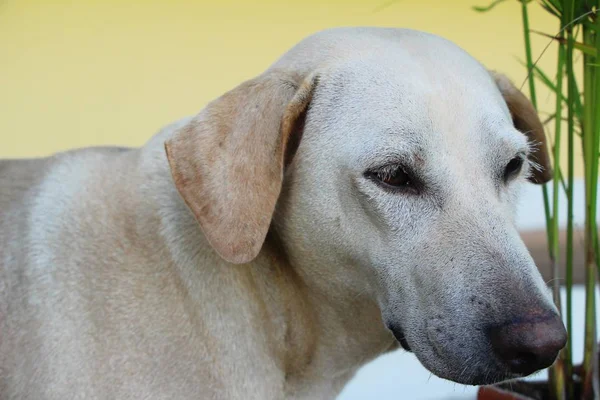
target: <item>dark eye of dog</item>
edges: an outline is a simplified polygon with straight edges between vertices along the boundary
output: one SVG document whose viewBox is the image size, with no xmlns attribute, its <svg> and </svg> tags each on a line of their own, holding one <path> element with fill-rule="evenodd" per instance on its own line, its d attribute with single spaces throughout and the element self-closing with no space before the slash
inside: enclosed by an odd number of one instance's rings
<svg viewBox="0 0 600 400">
<path fill-rule="evenodd" d="M 401 166 L 397 165 L 389 165 L 376 170 L 367 172 L 366 175 L 385 188 L 397 190 L 405 190 L 407 189 L 416 190 L 415 180 L 407 170 Z"/>
<path fill-rule="evenodd" d="M 507 164 L 507 165 L 505 169 L 504 176 L 504 181 L 506 182 L 517 175 L 521 171 L 523 164 L 524 161 L 522 157 L 518 156 L 514 158 Z"/>
</svg>

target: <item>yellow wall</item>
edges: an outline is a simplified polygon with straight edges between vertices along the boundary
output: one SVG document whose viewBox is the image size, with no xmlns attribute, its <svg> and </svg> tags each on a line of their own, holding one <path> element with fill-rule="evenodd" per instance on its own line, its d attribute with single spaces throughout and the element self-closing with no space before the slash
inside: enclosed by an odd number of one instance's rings
<svg viewBox="0 0 600 400">
<path fill-rule="evenodd" d="M 255 0 L 195 0 L 148 1 L 136 0 L 0 0 L 0 157 L 39 156 L 68 148 L 100 144 L 141 145 L 164 124 L 198 111 L 209 101 L 242 81 L 259 73 L 296 42 L 313 32 L 332 26 L 365 25 L 407 27 L 432 32 L 453 40 L 489 67 L 506 73 L 520 85 L 526 73 L 517 60 L 523 56 L 520 3 L 515 0 L 499 5 L 491 13 L 480 14 L 471 10 L 471 5 L 485 5 L 491 0 Z M 532 28 L 553 33 L 559 23 L 532 2 L 531 11 Z M 554 50 L 540 64 L 553 73 Z M 538 53 L 548 40 L 535 37 L 534 42 Z M 548 109 L 552 108 L 552 99 L 542 95 L 539 100 Z"/>
</svg>

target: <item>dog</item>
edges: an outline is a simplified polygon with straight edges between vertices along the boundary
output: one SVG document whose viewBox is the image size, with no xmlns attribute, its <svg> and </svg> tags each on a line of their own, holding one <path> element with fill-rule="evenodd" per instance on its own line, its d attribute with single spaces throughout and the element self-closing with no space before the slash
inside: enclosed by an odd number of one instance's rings
<svg viewBox="0 0 600 400">
<path fill-rule="evenodd" d="M 0 399 L 333 399 L 361 366 L 383 353 L 402 347 L 411 352 L 435 375 L 463 384 L 480 385 L 521 377 L 551 365 L 567 339 L 565 329 L 547 288 L 514 225 L 519 190 L 528 182 L 545 183 L 552 177 L 543 127 L 531 103 L 504 75 L 488 70 L 452 42 L 430 34 L 393 28 L 339 28 L 321 31 L 301 41 L 267 70 L 209 103 L 198 115 L 168 125 L 140 149 L 92 148 L 69 151 L 46 158 L 0 161 Z"/>
</svg>

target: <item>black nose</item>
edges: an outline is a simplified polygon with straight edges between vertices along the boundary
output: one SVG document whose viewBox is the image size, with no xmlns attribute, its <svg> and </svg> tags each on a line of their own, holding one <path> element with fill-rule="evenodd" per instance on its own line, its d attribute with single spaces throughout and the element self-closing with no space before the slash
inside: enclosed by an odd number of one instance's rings
<svg viewBox="0 0 600 400">
<path fill-rule="evenodd" d="M 490 328 L 489 335 L 493 349 L 499 359 L 503 361 L 514 373 L 528 375 L 536 371 L 550 366 L 556 358 L 559 351 L 566 345 L 567 334 L 564 326 L 559 316 L 553 313 L 540 315 L 537 311 L 528 314 L 523 318 L 519 318 L 501 326 Z"/>
</svg>

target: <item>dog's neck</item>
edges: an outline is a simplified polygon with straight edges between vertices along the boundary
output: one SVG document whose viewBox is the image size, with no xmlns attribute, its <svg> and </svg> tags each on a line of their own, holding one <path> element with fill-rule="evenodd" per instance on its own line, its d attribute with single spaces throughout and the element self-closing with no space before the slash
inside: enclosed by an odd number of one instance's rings
<svg viewBox="0 0 600 400">
<path fill-rule="evenodd" d="M 342 379 L 349 379 L 359 367 L 381 354 L 397 348 L 398 344 L 391 333 L 386 329 L 381 318 L 381 312 L 375 301 L 364 292 L 339 287 L 339 283 L 327 282 L 326 276 L 344 273 L 343 270 L 335 271 L 336 265 L 315 265 L 298 260 L 291 262 L 285 252 L 280 237 L 272 227 L 261 253 L 261 257 L 277 258 L 277 268 L 294 277 L 291 281 L 295 284 L 298 295 L 292 300 L 297 302 L 302 301 L 301 307 L 310 315 L 311 326 L 303 325 L 299 328 L 307 334 L 314 334 L 316 345 L 305 350 L 315 352 L 310 356 L 311 364 L 303 366 L 307 370 L 311 369 L 321 378 L 326 377 Z"/>
<path fill-rule="evenodd" d="M 334 266 L 304 265 L 300 262 L 290 263 L 277 234 L 272 228 L 258 257 L 247 265 L 229 265 L 217 255 L 205 239 L 197 222 L 178 194 L 172 182 L 164 156 L 159 135 L 153 140 L 158 143 L 142 151 L 140 161 L 144 166 L 138 170 L 149 171 L 148 178 L 153 184 L 141 189 L 152 191 L 159 204 L 154 212 L 160 215 L 160 227 L 153 228 L 162 238 L 171 255 L 173 271 L 179 276 L 192 307 L 198 310 L 206 309 L 207 291 L 214 291 L 218 300 L 219 292 L 250 292 L 247 300 L 256 303 L 255 315 L 244 315 L 244 321 L 263 330 L 269 346 L 269 356 L 281 371 L 289 397 L 322 397 L 323 392 L 334 396 L 362 365 L 381 354 L 397 347 L 396 342 L 381 320 L 380 310 L 374 301 L 363 294 L 345 290 L 323 281 L 321 272 L 329 269 L 327 275 L 337 272 L 331 270 Z M 308 388 L 320 392 L 299 393 Z M 234 309 L 237 304 L 231 304 L 223 309 Z M 232 340 L 251 340 L 247 338 L 236 338 Z M 221 315 L 224 320 L 230 315 Z"/>
<path fill-rule="evenodd" d="M 359 368 L 376 357 L 398 347 L 398 343 L 384 326 L 378 306 L 364 294 L 348 292 L 343 296 L 332 296 L 332 293 L 340 293 L 340 288 L 333 288 L 323 283 L 319 274 L 315 274 L 312 266 L 290 263 L 276 232 L 272 228 L 259 255 L 251 264 L 234 266 L 240 273 L 252 276 L 253 285 L 257 290 L 257 300 L 265 304 L 270 323 L 265 324 L 264 329 L 276 334 L 271 336 L 274 349 L 285 376 L 286 391 L 290 398 L 318 398 L 323 393 L 328 393 L 327 397 L 334 397 L 352 377 Z M 319 266 L 321 270 L 332 266 Z M 300 393 L 308 389 L 312 393 Z"/>
</svg>

